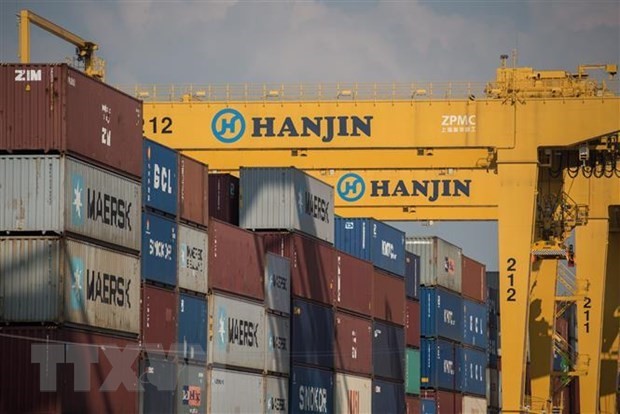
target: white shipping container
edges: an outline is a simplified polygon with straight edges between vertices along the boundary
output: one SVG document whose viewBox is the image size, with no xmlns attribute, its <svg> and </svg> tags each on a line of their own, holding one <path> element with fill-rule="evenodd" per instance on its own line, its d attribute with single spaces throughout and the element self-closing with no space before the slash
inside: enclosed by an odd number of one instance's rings
<svg viewBox="0 0 620 414">
<path fill-rule="evenodd" d="M 438 237 L 410 237 L 406 239 L 406 250 L 420 256 L 420 284 L 424 286 L 443 286 L 455 292 L 462 293 L 462 249 Z"/>
<path fill-rule="evenodd" d="M 121 176 L 72 158 L 58 155 L 0 156 L 0 229 L 9 232 L 52 232 L 60 235 L 69 232 L 135 250 L 140 250 L 141 231 L 141 191 L 140 184 Z"/>
<path fill-rule="evenodd" d="M 288 258 L 268 252 L 266 255 L 266 259 L 264 280 L 265 296 L 265 306 L 269 309 L 286 314 L 290 314 L 290 282 L 291 272 L 290 261 Z"/>
<path fill-rule="evenodd" d="M 184 225 L 179 224 L 178 229 L 178 279 L 179 287 L 189 290 L 202 293 L 207 293 L 207 261 L 208 255 L 207 232 Z"/>
<path fill-rule="evenodd" d="M 370 378 L 361 377 L 357 376 L 340 373 L 336 373 L 335 378 L 335 404 L 334 411 L 337 413 L 371 413 L 372 409 L 372 403 L 371 399 L 372 393 L 372 382 Z"/>
<path fill-rule="evenodd" d="M 212 414 L 222 414 L 226 413 L 243 414 L 249 414 L 264 413 L 263 399 L 264 391 L 263 377 L 260 375 L 233 371 L 213 368 L 208 373 L 209 380 L 207 388 L 207 413 Z"/>
<path fill-rule="evenodd" d="M 288 378 L 281 377 L 265 376 L 264 378 L 265 396 L 264 394 L 265 413 L 287 413 L 289 409 L 288 386 Z"/>
<path fill-rule="evenodd" d="M 333 187 L 295 168 L 242 168 L 240 170 L 240 226 L 249 229 L 297 230 L 330 243 L 334 243 L 334 195 Z"/>
<path fill-rule="evenodd" d="M 288 374 L 290 369 L 290 318 L 267 313 L 265 316 L 266 341 L 265 352 L 265 369 L 269 372 Z"/>
<path fill-rule="evenodd" d="M 462 400 L 462 414 L 487 414 L 487 401 L 485 398 L 475 397 L 467 395 L 463 395 Z"/>
<path fill-rule="evenodd" d="M 265 311 L 263 306 L 240 298 L 235 298 L 218 294 L 213 294 L 207 299 L 210 307 L 209 321 L 208 363 L 260 370 L 265 368 Z"/>
<path fill-rule="evenodd" d="M 103 248 L 94 245 L 58 237 L 14 237 L 0 239 L 0 290 L 2 298 L 0 309 L 0 320 L 7 322 L 39 323 L 46 322 L 78 324 L 138 334 L 140 326 L 140 263 L 137 257 Z"/>
</svg>

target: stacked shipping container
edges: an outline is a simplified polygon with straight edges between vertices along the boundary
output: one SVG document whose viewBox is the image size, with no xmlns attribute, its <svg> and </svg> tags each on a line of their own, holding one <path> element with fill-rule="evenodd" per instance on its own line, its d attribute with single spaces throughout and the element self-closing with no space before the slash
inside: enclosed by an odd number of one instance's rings
<svg viewBox="0 0 620 414">
<path fill-rule="evenodd" d="M 135 154 L 140 152 L 142 115 L 140 102 L 65 65 L 20 65 L 2 64 L 0 68 L 0 148 L 6 153 L 0 154 L 0 229 L 8 236 L 0 238 L 0 290 L 3 294 L 0 318 L 2 324 L 0 346 L 2 366 L 20 374 L 0 379 L 0 395 L 12 397 L 1 399 L 0 412 L 108 412 L 117 411 L 132 412 L 137 409 L 137 363 L 126 364 L 124 387 L 108 387 L 115 355 L 122 350 L 128 354 L 137 353 L 140 328 L 139 297 L 140 241 L 140 164 Z M 28 82 L 19 81 L 21 73 L 27 73 Z"/>
</svg>

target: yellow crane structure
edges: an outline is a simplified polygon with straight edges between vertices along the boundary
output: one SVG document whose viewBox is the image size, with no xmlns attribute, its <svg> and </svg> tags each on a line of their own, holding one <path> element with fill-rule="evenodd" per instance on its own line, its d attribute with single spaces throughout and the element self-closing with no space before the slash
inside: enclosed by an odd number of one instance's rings
<svg viewBox="0 0 620 414">
<path fill-rule="evenodd" d="M 590 71 L 602 68 L 612 79 L 618 70 L 616 64 L 579 66 L 576 73 L 507 66 L 508 56 L 503 55 L 495 80 L 484 85 L 457 83 L 414 84 L 246 85 L 193 86 L 136 86 L 131 92 L 144 100 L 145 135 L 209 164 L 211 170 L 236 173 L 241 166 L 297 166 L 335 186 L 337 213 L 344 216 L 370 216 L 384 220 L 498 220 L 502 345 L 502 412 L 525 412 L 550 413 L 558 409 L 551 354 L 562 348 L 554 326 L 556 317 L 571 303 L 578 304 L 578 352 L 571 352 L 569 370 L 561 374 L 569 379 L 580 377 L 580 411 L 586 413 L 615 413 L 618 348 L 618 314 L 620 279 L 620 142 L 620 102 L 616 81 L 596 80 Z M 577 274 L 573 281 L 567 277 L 564 262 L 576 252 Z M 555 292 L 558 282 L 569 291 L 560 296 Z M 528 360 L 531 382 L 526 385 Z M 573 236 L 574 246 L 565 242 Z"/>
</svg>

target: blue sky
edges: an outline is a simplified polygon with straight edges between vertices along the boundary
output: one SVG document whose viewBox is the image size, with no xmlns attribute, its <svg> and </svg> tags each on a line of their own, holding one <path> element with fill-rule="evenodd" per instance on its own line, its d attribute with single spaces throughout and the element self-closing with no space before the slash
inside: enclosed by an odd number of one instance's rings
<svg viewBox="0 0 620 414">
<path fill-rule="evenodd" d="M 157 83 L 296 82 L 486 81 L 493 78 L 501 54 L 509 54 L 517 47 L 518 64 L 537 68 L 574 70 L 582 63 L 618 63 L 620 59 L 620 1 L 512 0 L 358 1 L 159 1 L 155 0 L 123 1 L 97 0 L 0 1 L 0 62 L 17 62 L 17 13 L 22 8 L 29 8 L 100 46 L 100 56 L 107 61 L 107 82 L 114 84 Z M 404 227 L 409 231 L 435 232 L 464 248 L 466 253 L 488 264 L 491 270 L 497 269 L 497 248 L 495 223 L 459 224 L 437 223 L 431 227 L 409 224 Z M 31 59 L 37 62 L 61 61 L 73 55 L 73 47 L 33 27 Z"/>
</svg>

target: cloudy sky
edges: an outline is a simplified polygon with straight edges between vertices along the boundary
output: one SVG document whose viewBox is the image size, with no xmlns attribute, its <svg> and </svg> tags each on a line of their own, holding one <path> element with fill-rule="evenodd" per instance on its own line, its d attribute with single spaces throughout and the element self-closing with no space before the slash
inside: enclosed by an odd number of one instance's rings
<svg viewBox="0 0 620 414">
<path fill-rule="evenodd" d="M 574 69 L 581 63 L 620 62 L 620 1 L 528 0 L 456 0 L 410 1 L 350 0 L 260 1 L 140 0 L 18 1 L 0 0 L 0 62 L 17 62 L 17 12 L 25 7 L 100 45 L 100 55 L 107 61 L 107 81 L 113 84 L 156 83 L 289 82 L 445 81 L 486 81 L 493 78 L 500 56 L 517 48 L 518 64 L 542 69 Z M 34 27 L 32 31 L 31 60 L 39 62 L 58 61 L 73 55 L 73 47 Z M 458 243 L 471 237 L 471 231 L 440 225 L 433 228 L 451 234 L 450 240 Z M 497 260 L 497 248 L 491 247 L 483 251 L 470 250 L 470 254 L 489 263 Z M 490 234 L 497 230 L 493 223 L 477 227 Z"/>
</svg>

